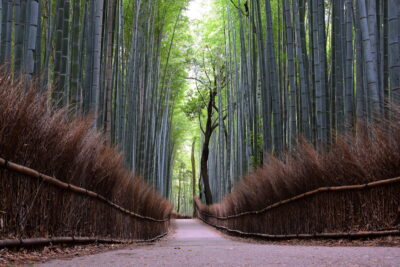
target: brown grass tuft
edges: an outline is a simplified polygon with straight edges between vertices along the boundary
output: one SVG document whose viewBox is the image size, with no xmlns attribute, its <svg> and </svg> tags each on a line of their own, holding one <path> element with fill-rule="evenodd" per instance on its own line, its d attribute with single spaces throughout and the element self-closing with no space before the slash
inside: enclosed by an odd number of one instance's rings
<svg viewBox="0 0 400 267">
<path fill-rule="evenodd" d="M 272 204 L 321 187 L 361 184 L 373 181 L 392 178 L 400 176 L 400 142 L 399 109 L 392 108 L 392 119 L 369 125 L 360 125 L 357 130 L 357 135 L 348 134 L 337 137 L 337 142 L 328 150 L 319 152 L 311 145 L 301 139 L 297 148 L 289 154 L 280 159 L 270 156 L 265 165 L 243 178 L 235 187 L 232 193 L 227 195 L 221 203 L 208 207 L 203 207 L 207 211 L 218 216 L 227 216 L 249 211 L 256 211 Z"/>
<path fill-rule="evenodd" d="M 60 180 L 95 192 L 125 208 L 145 216 L 161 219 L 169 215 L 172 208 L 168 201 L 162 198 L 139 178 L 124 168 L 122 156 L 116 149 L 105 145 L 104 138 L 91 127 L 91 118 L 69 118 L 67 109 L 56 111 L 47 108 L 47 100 L 45 96 L 37 95 L 34 83 L 25 91 L 19 82 L 13 82 L 9 76 L 0 76 L 0 156 L 6 159 L 55 177 Z M 11 237 L 27 237 L 51 235 L 67 235 L 71 234 L 89 236 L 97 235 L 121 238 L 144 238 L 158 234 L 165 229 L 165 225 L 157 226 L 153 223 L 142 221 L 126 222 L 127 218 L 109 210 L 105 207 L 88 200 L 18 176 L 6 170 L 0 170 L 0 210 L 7 212 L 2 219 L 4 224 L 0 230 L 0 238 Z"/>
</svg>

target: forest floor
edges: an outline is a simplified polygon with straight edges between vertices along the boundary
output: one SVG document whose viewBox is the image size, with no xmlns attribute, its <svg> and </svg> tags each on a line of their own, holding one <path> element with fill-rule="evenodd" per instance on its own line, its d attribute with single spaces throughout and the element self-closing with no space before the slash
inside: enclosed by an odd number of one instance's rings
<svg viewBox="0 0 400 267">
<path fill-rule="evenodd" d="M 349 241 L 339 240 L 314 240 L 302 241 L 296 240 L 276 242 L 257 241 L 228 236 L 196 220 L 176 220 L 169 236 L 155 243 L 144 245 L 135 245 L 96 254 L 64 259 L 51 260 L 34 266 L 94 266 L 98 267 L 105 266 L 169 266 L 173 267 L 188 266 L 193 267 L 202 266 L 228 266 L 232 267 L 237 266 L 400 266 L 400 241 L 399 237 L 393 237 L 370 240 Z"/>
</svg>

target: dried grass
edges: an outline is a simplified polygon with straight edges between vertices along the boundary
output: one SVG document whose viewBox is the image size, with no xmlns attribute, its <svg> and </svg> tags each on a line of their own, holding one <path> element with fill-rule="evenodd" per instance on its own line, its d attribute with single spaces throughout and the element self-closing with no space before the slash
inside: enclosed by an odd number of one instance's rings
<svg viewBox="0 0 400 267">
<path fill-rule="evenodd" d="M 358 126 L 356 135 L 348 134 L 337 137 L 337 142 L 328 150 L 318 151 L 311 145 L 303 140 L 300 140 L 297 148 L 280 159 L 270 156 L 266 164 L 243 178 L 234 188 L 233 192 L 225 197 L 222 202 L 208 207 L 203 206 L 204 211 L 220 216 L 228 216 L 244 212 L 259 210 L 269 205 L 321 187 L 362 184 L 378 180 L 387 179 L 400 176 L 400 115 L 399 108 L 392 108 L 391 121 L 385 120 L 378 123 Z"/>
<path fill-rule="evenodd" d="M 20 83 L 12 81 L 11 76 L 3 75 L 0 79 L 0 156 L 6 159 L 55 177 L 60 180 L 95 192 L 125 208 L 145 216 L 162 219 L 169 215 L 172 209 L 171 204 L 160 196 L 140 178 L 136 177 L 123 166 L 122 156 L 115 148 L 107 146 L 102 135 L 94 131 L 91 126 L 92 118 L 69 118 L 67 109 L 55 111 L 47 108 L 47 98 L 36 93 L 34 82 L 26 91 Z M 96 202 L 58 190 L 11 173 L 6 170 L 0 170 L 0 210 L 5 211 L 3 226 L 0 230 L 0 237 L 28 237 L 48 235 L 66 235 L 71 234 L 89 236 L 98 235 L 122 238 L 140 238 L 157 235 L 166 230 L 166 224 L 157 225 L 144 221 L 133 221 Z M 107 212 L 102 215 L 100 211 Z"/>
</svg>

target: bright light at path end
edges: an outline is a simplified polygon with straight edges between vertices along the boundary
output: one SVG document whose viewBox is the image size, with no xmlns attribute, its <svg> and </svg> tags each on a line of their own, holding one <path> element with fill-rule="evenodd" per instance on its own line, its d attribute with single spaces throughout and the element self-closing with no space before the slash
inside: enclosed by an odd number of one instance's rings
<svg viewBox="0 0 400 267">
<path fill-rule="evenodd" d="M 185 14 L 190 20 L 202 20 L 204 16 L 208 14 L 211 10 L 212 2 L 212 0 L 191 0 L 189 4 L 188 8 Z"/>
</svg>

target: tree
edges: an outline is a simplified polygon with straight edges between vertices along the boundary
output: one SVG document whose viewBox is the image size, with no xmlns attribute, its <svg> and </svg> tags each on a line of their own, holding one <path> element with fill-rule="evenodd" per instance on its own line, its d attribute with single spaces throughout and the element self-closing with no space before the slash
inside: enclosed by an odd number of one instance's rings
<svg viewBox="0 0 400 267">
<path fill-rule="evenodd" d="M 333 133 L 347 131 L 357 134 L 354 128 L 357 120 L 368 121 L 386 116 L 391 112 L 382 113 L 384 101 L 390 99 L 397 101 L 399 49 L 398 21 L 399 5 L 385 1 L 350 0 L 322 1 L 300 0 L 271 1 L 215 0 L 213 7 L 214 12 L 203 22 L 200 43 L 224 52 L 226 71 L 226 85 L 221 94 L 220 110 L 226 110 L 226 124 L 216 130 L 217 134 L 212 136 L 209 146 L 209 178 L 214 198 L 219 199 L 232 188 L 226 185 L 234 183 L 242 176 L 251 171 L 258 165 L 269 160 L 269 154 L 279 157 L 296 146 L 296 141 L 300 134 L 319 149 L 329 149 L 330 144 L 336 142 Z M 257 128 L 263 128 L 262 137 L 258 134 Z M 205 111 L 208 105 L 202 104 Z M 260 143 L 263 149 L 257 148 Z M 226 130 L 227 138 L 223 137 Z"/>
<path fill-rule="evenodd" d="M 220 124 L 218 118 L 218 114 L 224 111 L 220 111 L 217 106 L 217 97 L 219 88 L 226 88 L 225 65 L 219 65 L 215 59 L 208 59 L 209 66 L 206 65 L 206 60 L 204 57 L 201 63 L 196 63 L 199 72 L 197 77 L 189 77 L 196 82 L 196 88 L 198 93 L 197 97 L 192 99 L 190 106 L 192 108 L 187 110 L 188 116 L 193 117 L 197 115 L 203 135 L 202 149 L 200 165 L 200 174 L 204 187 L 204 191 L 206 203 L 210 205 L 213 203 L 208 170 L 208 163 L 210 151 L 210 146 L 211 138 L 215 130 Z M 202 121 L 202 114 L 203 108 L 205 111 L 205 122 L 204 127 Z M 223 119 L 224 121 L 226 118 L 226 114 Z"/>
<path fill-rule="evenodd" d="M 182 9 L 187 5 L 188 0 L 177 0 L 172 4 L 165 0 L 134 0 L 130 1 L 116 0 L 66 0 L 51 0 L 47 1 L 29 0 L 5 0 L 0 3 L 1 22 L 0 33 L 0 64 L 4 65 L 7 71 L 13 71 L 15 78 L 29 79 L 39 73 L 40 89 L 49 95 L 49 103 L 58 108 L 71 108 L 71 115 L 90 114 L 93 118 L 93 126 L 100 130 L 106 137 L 107 142 L 116 144 L 125 154 L 127 166 L 142 175 L 160 191 L 164 196 L 168 196 L 170 189 L 173 151 L 172 136 L 172 112 L 175 99 L 184 86 L 185 64 L 180 62 L 186 55 L 173 47 L 176 42 L 184 43 L 178 34 L 173 38 L 174 33 L 178 32 L 185 38 L 187 30 L 187 21 L 181 18 Z M 168 53 L 170 60 L 165 60 Z"/>
</svg>

